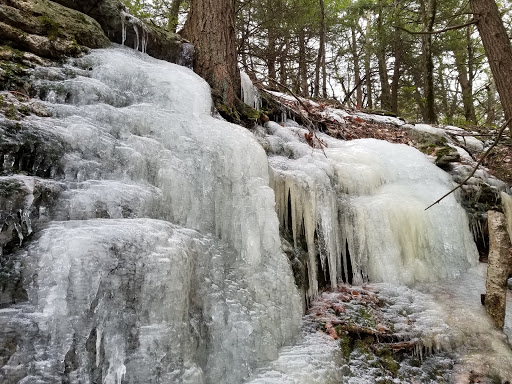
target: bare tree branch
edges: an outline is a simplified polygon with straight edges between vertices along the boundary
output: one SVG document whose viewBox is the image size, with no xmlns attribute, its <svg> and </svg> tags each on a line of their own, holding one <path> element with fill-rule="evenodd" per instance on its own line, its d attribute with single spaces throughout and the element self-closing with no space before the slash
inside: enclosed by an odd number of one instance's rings
<svg viewBox="0 0 512 384">
<path fill-rule="evenodd" d="M 448 27 L 441 30 L 431 31 L 411 31 L 405 28 L 398 26 L 394 26 L 394 28 L 402 30 L 410 34 L 415 35 L 427 35 L 438 34 L 446 32 L 452 30 L 460 29 L 477 23 L 479 21 L 475 18 L 474 18 L 469 21 L 469 22 L 459 25 Z"/>
<path fill-rule="evenodd" d="M 427 210 L 437 204 L 445 198 L 463 186 L 476 172 L 478 168 L 496 145 L 497 145 L 505 129 L 512 121 L 512 116 L 501 126 L 497 137 L 491 146 L 486 151 L 473 169 L 471 173 L 459 184 L 439 199 L 433 203 L 424 210 Z"/>
</svg>

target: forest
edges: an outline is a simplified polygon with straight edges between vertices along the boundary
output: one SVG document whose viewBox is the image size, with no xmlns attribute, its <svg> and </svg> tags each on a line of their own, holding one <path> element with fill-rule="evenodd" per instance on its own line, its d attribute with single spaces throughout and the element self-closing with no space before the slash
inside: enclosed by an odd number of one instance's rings
<svg viewBox="0 0 512 384">
<path fill-rule="evenodd" d="M 510 0 L 405 0 L 0 0 L 0 383 L 11 384 L 374 384 L 509 384 L 512 380 L 512 139 L 507 128 L 512 120 L 512 13 Z"/>
<path fill-rule="evenodd" d="M 450 125 L 495 128 L 504 120 L 504 111 L 480 35 L 476 25 L 480 17 L 475 7 L 488 6 L 494 2 L 477 1 L 471 2 L 424 0 L 407 1 L 389 0 L 267 0 L 261 1 L 237 0 L 232 7 L 235 14 L 236 50 L 239 65 L 254 81 L 268 88 L 284 91 L 283 86 L 304 97 L 330 98 L 345 106 L 359 109 L 387 111 L 409 120 Z M 125 0 L 126 5 L 139 17 L 175 31 L 182 30 L 191 2 L 180 0 Z M 511 4 L 507 1 L 498 1 L 497 6 L 507 35 L 511 36 L 512 22 Z M 215 2 L 211 1 L 211 13 L 215 13 Z M 507 68 L 504 73 L 510 70 L 510 55 Z M 224 11 L 221 17 L 229 19 Z"/>
</svg>

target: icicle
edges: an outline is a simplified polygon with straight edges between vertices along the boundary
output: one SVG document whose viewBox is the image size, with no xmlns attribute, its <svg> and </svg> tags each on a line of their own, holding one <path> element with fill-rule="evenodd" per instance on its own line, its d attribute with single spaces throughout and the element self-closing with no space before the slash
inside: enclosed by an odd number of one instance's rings
<svg viewBox="0 0 512 384">
<path fill-rule="evenodd" d="M 134 50 L 138 51 L 139 47 L 139 33 L 138 28 L 136 24 L 133 24 L 133 28 L 136 36 L 134 43 Z"/>
<path fill-rule="evenodd" d="M 241 89 L 242 101 L 245 103 L 258 110 L 261 109 L 261 98 L 257 87 L 255 87 L 248 75 L 244 71 L 240 71 L 241 81 Z"/>
<path fill-rule="evenodd" d="M 122 32 L 122 36 L 121 45 L 125 46 L 124 45 L 124 44 L 126 40 L 127 31 L 126 29 L 127 27 L 125 21 L 127 14 L 123 11 L 121 11 L 121 16 Z"/>
<path fill-rule="evenodd" d="M 143 24 L 142 26 L 142 38 L 141 51 L 142 53 L 146 53 L 147 52 L 148 36 L 148 32 L 145 26 Z"/>
<path fill-rule="evenodd" d="M 22 234 L 22 229 L 15 221 L 14 226 L 14 227 L 18 236 L 19 240 L 19 246 L 21 246 L 24 239 L 23 232 Z"/>
</svg>

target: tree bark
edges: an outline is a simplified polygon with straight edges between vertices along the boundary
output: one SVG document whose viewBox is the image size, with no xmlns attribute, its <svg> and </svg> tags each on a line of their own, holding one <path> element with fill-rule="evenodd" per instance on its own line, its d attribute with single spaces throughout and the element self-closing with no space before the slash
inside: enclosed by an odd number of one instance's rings
<svg viewBox="0 0 512 384">
<path fill-rule="evenodd" d="M 501 19 L 499 10 L 494 0 L 470 0 L 471 11 L 478 17 L 477 26 L 486 54 L 505 115 L 505 120 L 508 120 L 512 115 L 512 46 L 506 30 Z M 512 137 L 512 128 L 510 132 Z"/>
<path fill-rule="evenodd" d="M 228 107 L 234 107 L 239 99 L 240 95 L 240 77 L 237 67 L 235 23 L 235 0 L 191 0 L 189 14 L 183 30 L 183 35 L 195 46 L 196 56 L 194 64 L 194 71 L 204 78 L 212 88 L 214 100 Z"/>
</svg>

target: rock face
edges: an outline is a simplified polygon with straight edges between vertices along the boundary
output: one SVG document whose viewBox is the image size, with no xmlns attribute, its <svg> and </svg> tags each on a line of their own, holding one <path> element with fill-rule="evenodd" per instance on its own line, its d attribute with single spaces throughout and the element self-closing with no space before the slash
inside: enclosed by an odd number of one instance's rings
<svg viewBox="0 0 512 384">
<path fill-rule="evenodd" d="M 488 217 L 489 237 L 490 245 L 489 260 L 487 274 L 486 289 L 485 306 L 488 313 L 494 321 L 497 327 L 503 328 L 504 324 L 507 287 L 507 280 L 509 276 L 512 264 L 511 252 L 511 245 L 507 230 L 507 226 L 505 217 L 502 213 L 494 211 L 488 211 Z"/>
<path fill-rule="evenodd" d="M 8 45 L 21 50 L 31 52 L 42 57 L 57 59 L 67 55 L 74 56 L 80 55 L 84 51 L 84 47 L 95 48 L 101 48 L 109 45 L 109 41 L 103 32 L 99 24 L 93 19 L 81 13 L 58 4 L 47 0 L 0 0 L 0 44 Z"/>
<path fill-rule="evenodd" d="M 119 44 L 123 44 L 123 26 L 125 29 L 125 39 L 124 44 L 131 47 L 143 49 L 144 44 L 147 43 L 147 47 L 146 51 L 150 56 L 185 66 L 191 67 L 193 58 L 193 46 L 185 41 L 177 34 L 168 31 L 155 25 L 144 23 L 130 15 L 126 13 L 124 5 L 118 0 L 55 0 L 55 2 L 88 15 L 98 21 L 105 33 L 111 41 Z"/>
</svg>

